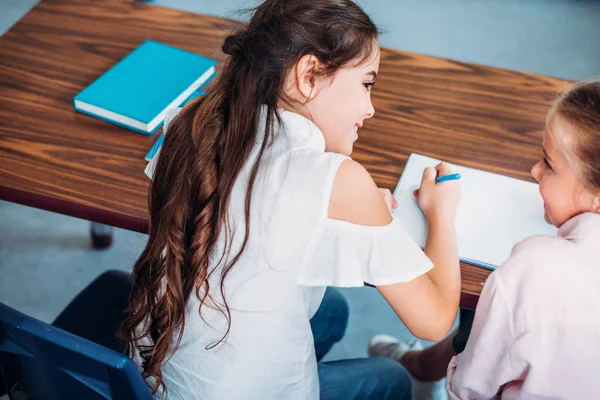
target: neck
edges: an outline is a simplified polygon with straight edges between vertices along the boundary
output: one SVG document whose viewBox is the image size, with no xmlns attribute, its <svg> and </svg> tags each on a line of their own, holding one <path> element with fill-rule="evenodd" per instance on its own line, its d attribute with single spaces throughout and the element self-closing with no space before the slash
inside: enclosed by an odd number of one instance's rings
<svg viewBox="0 0 600 400">
<path fill-rule="evenodd" d="M 311 121 L 312 121 L 312 117 L 306 105 L 294 100 L 280 99 L 278 102 L 278 108 L 282 109 L 286 111 L 295 113 L 300 115 Z"/>
</svg>

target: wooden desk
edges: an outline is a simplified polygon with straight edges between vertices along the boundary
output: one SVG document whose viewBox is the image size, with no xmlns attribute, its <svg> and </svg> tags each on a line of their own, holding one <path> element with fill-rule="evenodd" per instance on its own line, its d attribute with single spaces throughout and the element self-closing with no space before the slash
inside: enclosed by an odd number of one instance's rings
<svg viewBox="0 0 600 400">
<path fill-rule="evenodd" d="M 6 200 L 142 232 L 147 231 L 147 196 L 148 182 L 143 173 L 145 155 L 155 138 L 146 137 L 75 112 L 71 98 L 146 39 L 152 39 L 222 60 L 220 48 L 223 37 L 237 25 L 231 21 L 158 7 L 140 2 L 117 0 L 86 2 L 78 0 L 43 0 L 0 39 L 0 199 Z M 529 170 L 540 156 L 540 145 L 546 110 L 557 90 L 565 86 L 565 81 L 546 77 L 458 62 L 383 48 L 379 77 L 372 97 L 377 114 L 363 128 L 353 157 L 371 172 L 379 186 L 394 189 L 410 152 L 417 152 L 463 165 L 530 180 Z M 474 266 L 462 265 L 463 283 L 462 306 L 473 308 L 489 271 Z"/>
</svg>

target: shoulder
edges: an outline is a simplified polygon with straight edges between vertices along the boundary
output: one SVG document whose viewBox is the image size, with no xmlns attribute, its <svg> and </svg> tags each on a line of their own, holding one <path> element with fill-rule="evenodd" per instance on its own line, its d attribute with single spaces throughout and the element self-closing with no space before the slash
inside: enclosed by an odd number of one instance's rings
<svg viewBox="0 0 600 400">
<path fill-rule="evenodd" d="M 352 196 L 357 193 L 357 190 L 353 190 L 353 186 L 357 189 L 363 189 L 365 190 L 377 188 L 375 183 L 368 171 L 359 163 L 350 159 L 345 159 L 340 165 L 335 176 L 334 185 L 335 185 L 334 189 L 337 190 L 338 194 L 348 195 Z"/>
<path fill-rule="evenodd" d="M 391 222 L 391 215 L 374 181 L 369 173 L 361 164 L 349 159 L 342 161 L 334 177 L 329 205 L 328 214 L 329 218 L 342 220 L 357 224 L 375 226 L 386 225 Z"/>
<path fill-rule="evenodd" d="M 539 235 L 527 238 L 515 245 L 509 258 L 492 274 L 494 277 L 493 281 L 496 285 L 500 285 L 509 293 L 509 297 L 518 302 L 517 299 L 529 298 L 533 295 L 544 296 L 551 292 L 560 288 L 565 275 L 569 270 L 570 257 L 572 253 L 570 249 L 571 243 L 561 237 L 553 236 Z"/>
<path fill-rule="evenodd" d="M 536 235 L 525 239 L 518 243 L 514 246 L 508 259 L 497 269 L 496 273 L 507 277 L 515 275 L 521 277 L 532 274 L 536 274 L 540 268 L 547 270 L 553 265 L 560 264 L 567 258 L 568 250 L 570 243 L 566 240 L 558 236 Z"/>
<path fill-rule="evenodd" d="M 512 250 L 509 259 L 502 265 L 501 271 L 507 265 L 506 271 L 510 270 L 513 265 L 518 265 L 523 263 L 531 267 L 554 264 L 559 261 L 564 259 L 571 244 L 568 240 L 558 236 L 540 235 L 536 235 L 527 238 L 521 241 L 514 246 Z"/>
</svg>

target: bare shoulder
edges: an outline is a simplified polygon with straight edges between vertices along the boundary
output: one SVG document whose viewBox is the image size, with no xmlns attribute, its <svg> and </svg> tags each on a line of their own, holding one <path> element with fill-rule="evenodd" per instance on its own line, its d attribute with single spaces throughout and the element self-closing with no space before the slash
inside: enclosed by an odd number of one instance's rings
<svg viewBox="0 0 600 400">
<path fill-rule="evenodd" d="M 371 226 L 380 226 L 389 224 L 391 220 L 391 216 L 387 207 L 373 179 L 367 170 L 359 163 L 352 160 L 345 160 L 341 164 L 337 172 L 333 183 L 328 212 L 328 218 L 341 220 L 357 224 Z"/>
</svg>

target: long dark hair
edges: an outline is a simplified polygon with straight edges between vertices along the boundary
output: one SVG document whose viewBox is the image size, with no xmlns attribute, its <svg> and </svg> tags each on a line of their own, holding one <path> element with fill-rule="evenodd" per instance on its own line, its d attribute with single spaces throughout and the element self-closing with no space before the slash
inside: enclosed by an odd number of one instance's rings
<svg viewBox="0 0 600 400">
<path fill-rule="evenodd" d="M 119 334 L 128 343 L 132 357 L 137 347 L 142 361 L 142 374 L 155 393 L 161 387 L 166 390 L 160 368 L 178 348 L 185 324 L 185 307 L 193 291 L 203 305 L 207 299 L 212 300 L 208 277 L 216 269 L 220 275 L 220 294 L 224 300 L 224 280 L 246 246 L 250 227 L 249 215 L 252 189 L 263 154 L 273 136 L 272 124 L 279 121 L 278 107 L 284 99 L 282 89 L 286 76 L 303 56 L 310 54 L 318 59 L 322 68 L 319 72 L 326 77 L 352 62 L 365 60 L 371 55 L 378 35 L 376 26 L 360 7 L 351 0 L 267 0 L 257 7 L 248 25 L 226 38 L 221 50 L 229 56 L 208 95 L 187 105 L 171 124 L 159 157 L 150 190 L 149 202 L 150 230 L 147 245 L 134 266 L 128 314 Z M 222 230 L 226 235 L 226 243 L 231 241 L 227 228 L 227 209 L 234 184 L 256 144 L 260 143 L 257 160 L 252 167 L 245 199 L 245 236 L 240 251 L 220 269 L 209 268 L 211 256 Z M 262 108 L 266 108 L 265 132 L 257 132 Z M 230 327 L 231 317 L 226 299 L 220 308 Z M 143 338 L 151 338 L 152 346 L 141 346 L 136 343 Z"/>
</svg>

